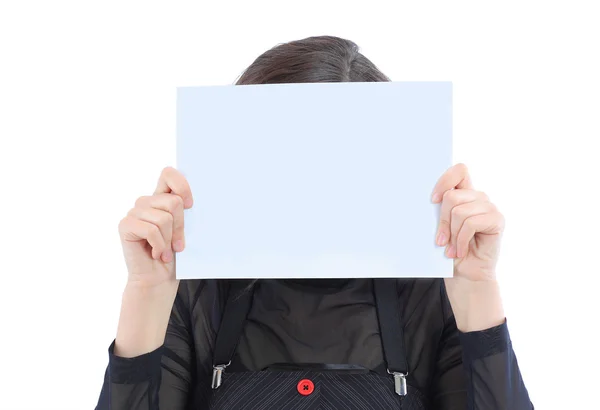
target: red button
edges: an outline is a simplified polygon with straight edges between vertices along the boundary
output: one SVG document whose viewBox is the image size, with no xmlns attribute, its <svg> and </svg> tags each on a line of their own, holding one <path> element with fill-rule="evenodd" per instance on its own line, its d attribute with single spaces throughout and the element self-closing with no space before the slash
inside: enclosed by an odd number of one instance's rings
<svg viewBox="0 0 600 410">
<path fill-rule="evenodd" d="M 311 394 L 314 390 L 314 385 L 312 381 L 308 379 L 303 379 L 298 383 L 297 388 L 298 392 L 302 395 L 306 396 Z"/>
</svg>

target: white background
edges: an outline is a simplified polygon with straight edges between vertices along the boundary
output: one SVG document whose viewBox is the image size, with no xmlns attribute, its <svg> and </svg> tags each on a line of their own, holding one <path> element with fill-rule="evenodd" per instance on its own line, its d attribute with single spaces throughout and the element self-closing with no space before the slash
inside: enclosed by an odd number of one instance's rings
<svg viewBox="0 0 600 410">
<path fill-rule="evenodd" d="M 175 163 L 175 87 L 192 85 L 229 84 L 260 54 L 275 44 L 314 35 L 329 34 L 349 38 L 393 80 L 451 80 L 454 84 L 455 161 L 469 165 L 477 189 L 485 191 L 506 215 L 507 225 L 499 269 L 513 344 L 536 409 L 592 409 L 598 368 L 598 291 L 600 230 L 598 204 L 600 113 L 599 15 L 592 2 L 517 1 L 491 2 L 311 1 L 34 1 L 4 1 L 0 5 L 0 216 L 1 272 L 0 299 L 0 409 L 93 409 L 101 387 L 109 345 L 115 334 L 121 294 L 126 276 L 116 226 L 138 196 L 151 193 L 162 167 Z"/>
</svg>

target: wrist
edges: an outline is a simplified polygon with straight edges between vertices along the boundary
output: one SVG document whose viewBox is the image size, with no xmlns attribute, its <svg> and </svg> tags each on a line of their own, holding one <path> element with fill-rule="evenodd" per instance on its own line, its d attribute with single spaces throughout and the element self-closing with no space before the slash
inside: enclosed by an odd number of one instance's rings
<svg viewBox="0 0 600 410">
<path fill-rule="evenodd" d="M 124 296 L 128 294 L 134 294 L 138 297 L 146 297 L 151 298 L 160 297 L 166 294 L 171 294 L 177 291 L 179 284 L 179 280 L 166 280 L 158 282 L 152 282 L 133 280 L 128 280 L 123 293 Z"/>
<path fill-rule="evenodd" d="M 171 312 L 178 288 L 178 282 L 165 282 L 161 285 L 149 286 L 139 283 L 127 283 L 122 296 L 122 303 L 114 351 L 115 355 L 125 357 L 133 357 L 153 351 L 163 344 Z"/>
<path fill-rule="evenodd" d="M 483 281 L 473 281 L 463 278 L 458 277 L 445 279 L 446 290 L 455 318 L 458 330 L 464 333 L 468 332 L 485 330 L 502 324 L 505 320 L 505 314 L 502 302 L 499 283 L 495 280 Z"/>
</svg>

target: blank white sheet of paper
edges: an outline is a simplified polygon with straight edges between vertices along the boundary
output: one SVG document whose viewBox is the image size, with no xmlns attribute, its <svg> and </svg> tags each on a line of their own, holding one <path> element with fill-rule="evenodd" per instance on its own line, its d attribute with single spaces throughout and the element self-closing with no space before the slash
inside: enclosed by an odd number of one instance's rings
<svg viewBox="0 0 600 410">
<path fill-rule="evenodd" d="M 194 207 L 185 211 L 186 250 L 176 255 L 177 278 L 340 278 L 365 277 L 452 277 L 453 263 L 435 243 L 440 207 L 431 203 L 432 190 L 439 177 L 452 165 L 452 82 L 390 82 L 385 83 L 327 83 L 184 87 L 177 88 L 177 169 L 188 179 L 194 198 Z"/>
</svg>

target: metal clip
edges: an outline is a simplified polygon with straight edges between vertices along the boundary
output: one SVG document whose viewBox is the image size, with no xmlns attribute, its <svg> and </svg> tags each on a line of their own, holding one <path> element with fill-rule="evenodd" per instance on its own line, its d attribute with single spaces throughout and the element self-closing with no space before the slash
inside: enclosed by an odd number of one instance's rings
<svg viewBox="0 0 600 410">
<path fill-rule="evenodd" d="M 397 395 L 403 396 L 407 395 L 407 385 L 406 378 L 407 374 L 402 373 L 398 372 L 390 372 L 388 369 L 388 373 L 392 374 L 394 378 L 395 387 L 395 391 Z"/>
<path fill-rule="evenodd" d="M 212 382 L 212 389 L 216 389 L 221 386 L 222 382 L 222 375 L 225 370 L 225 369 L 231 362 L 229 364 L 223 365 L 217 365 L 213 367 Z"/>
</svg>

